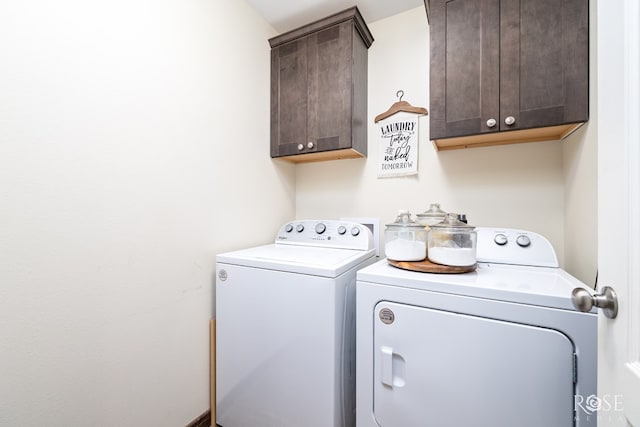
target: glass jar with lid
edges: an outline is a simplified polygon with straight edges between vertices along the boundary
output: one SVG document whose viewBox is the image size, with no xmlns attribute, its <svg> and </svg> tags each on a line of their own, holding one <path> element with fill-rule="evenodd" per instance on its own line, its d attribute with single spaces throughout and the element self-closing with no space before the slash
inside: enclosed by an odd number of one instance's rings
<svg viewBox="0 0 640 427">
<path fill-rule="evenodd" d="M 446 212 L 440 208 L 440 203 L 432 203 L 427 211 L 420 213 L 416 215 L 417 222 L 424 225 L 429 226 L 440 223 L 444 220 L 446 216 Z"/>
<path fill-rule="evenodd" d="M 411 218 L 411 213 L 407 210 L 400 210 L 394 222 L 386 225 L 385 234 L 385 254 L 388 259 L 396 261 L 421 261 L 425 259 L 427 255 L 427 243 L 428 229 L 423 225 L 418 223 Z"/>
<path fill-rule="evenodd" d="M 474 227 L 458 220 L 458 214 L 454 213 L 449 213 L 442 222 L 430 226 L 430 230 L 428 238 L 428 257 L 431 262 L 444 265 L 455 266 L 473 266 L 476 262 L 476 248 L 477 234 Z"/>
</svg>

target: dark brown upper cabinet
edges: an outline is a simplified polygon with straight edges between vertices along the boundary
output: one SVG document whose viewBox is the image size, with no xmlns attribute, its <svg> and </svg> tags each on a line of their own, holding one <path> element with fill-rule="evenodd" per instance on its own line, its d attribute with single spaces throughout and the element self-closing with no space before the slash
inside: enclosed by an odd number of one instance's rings
<svg viewBox="0 0 640 427">
<path fill-rule="evenodd" d="M 367 50 L 373 42 L 373 38 L 357 8 L 353 7 L 344 11 L 270 39 L 271 55 L 271 156 L 295 162 L 305 162 L 349 158 L 366 157 L 367 151 Z"/>
<path fill-rule="evenodd" d="M 588 120 L 589 88 L 589 39 L 588 0 L 425 0 L 430 26 L 430 136 L 438 149 L 445 149 L 562 139 Z"/>
</svg>

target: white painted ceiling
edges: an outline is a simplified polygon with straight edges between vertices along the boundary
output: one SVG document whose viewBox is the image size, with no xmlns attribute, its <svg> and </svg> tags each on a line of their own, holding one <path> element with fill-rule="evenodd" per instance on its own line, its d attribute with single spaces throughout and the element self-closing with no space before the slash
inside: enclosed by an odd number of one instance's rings
<svg viewBox="0 0 640 427">
<path fill-rule="evenodd" d="M 353 0 L 245 0 L 251 5 L 280 33 L 288 31 L 351 7 L 357 6 L 365 21 L 369 23 L 424 5 L 423 0 L 361 0 L 357 1 Z"/>
</svg>

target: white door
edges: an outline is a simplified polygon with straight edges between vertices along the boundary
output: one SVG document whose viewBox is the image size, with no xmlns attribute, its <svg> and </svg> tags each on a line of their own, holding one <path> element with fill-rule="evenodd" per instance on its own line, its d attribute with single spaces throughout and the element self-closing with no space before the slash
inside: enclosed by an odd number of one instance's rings
<svg viewBox="0 0 640 427">
<path fill-rule="evenodd" d="M 619 313 L 616 319 L 609 319 L 599 313 L 598 396 L 584 397 L 589 406 L 586 410 L 597 409 L 599 427 L 640 425 L 640 155 L 639 61 L 640 57 L 640 8 L 637 0 L 597 1 L 597 67 L 598 185 L 598 251 L 599 287 L 612 286 L 618 294 Z"/>
</svg>

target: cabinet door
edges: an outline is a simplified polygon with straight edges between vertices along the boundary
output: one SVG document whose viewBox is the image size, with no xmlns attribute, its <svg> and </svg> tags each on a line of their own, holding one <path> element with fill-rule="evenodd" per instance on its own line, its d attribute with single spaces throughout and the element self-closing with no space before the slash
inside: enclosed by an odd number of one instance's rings
<svg viewBox="0 0 640 427">
<path fill-rule="evenodd" d="M 306 144 L 307 134 L 307 70 L 308 66 L 307 53 L 307 39 L 300 39 L 272 49 L 271 54 L 271 157 L 275 157 L 298 154 L 298 144 Z"/>
<path fill-rule="evenodd" d="M 500 128 L 504 130 L 532 128 L 587 121 L 588 115 L 588 0 L 501 0 L 500 83 Z M 514 122 L 511 126 L 504 122 L 509 117 L 513 117 Z"/>
<path fill-rule="evenodd" d="M 313 148 L 305 150 L 306 152 L 336 150 L 351 147 L 352 90 L 352 48 L 353 26 L 352 22 L 346 22 L 313 34 L 308 37 L 308 114 L 307 142 L 313 143 Z"/>
<path fill-rule="evenodd" d="M 488 126 L 487 121 L 491 119 L 499 121 L 499 15 L 500 11 L 499 0 L 435 0 L 430 2 L 431 29 L 430 90 L 430 127 L 431 139 L 468 135 L 498 131 L 499 125 Z"/>
</svg>

